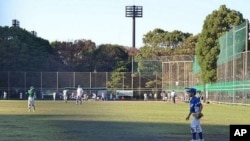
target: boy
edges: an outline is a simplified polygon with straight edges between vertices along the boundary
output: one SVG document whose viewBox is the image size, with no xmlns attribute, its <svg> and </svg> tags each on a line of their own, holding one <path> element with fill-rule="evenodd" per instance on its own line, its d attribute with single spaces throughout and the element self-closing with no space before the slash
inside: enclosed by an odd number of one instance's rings
<svg viewBox="0 0 250 141">
<path fill-rule="evenodd" d="M 65 90 L 67 89 L 63 90 L 63 98 L 65 103 L 67 103 L 67 90 Z"/>
<path fill-rule="evenodd" d="M 33 85 L 32 87 L 31 85 L 30 90 L 29 89 L 27 94 L 28 96 L 28 112 L 30 112 L 32 107 L 33 107 L 33 112 L 35 112 L 35 103 L 34 99 L 35 93 Z"/>
<path fill-rule="evenodd" d="M 82 104 L 82 100 L 83 90 L 80 86 L 81 85 L 78 85 L 77 92 L 76 100 L 76 104 Z"/>
<path fill-rule="evenodd" d="M 192 114 L 193 118 L 192 121 L 190 125 L 192 137 L 192 140 L 190 141 L 204 141 L 203 136 L 202 129 L 200 123 L 200 118 L 203 116 L 199 117 L 201 114 L 202 116 L 202 111 L 203 107 L 202 103 L 201 103 L 199 98 L 195 96 L 196 94 L 196 89 L 194 88 L 188 88 L 187 91 L 186 91 L 191 99 L 190 100 L 190 108 L 188 116 L 187 115 L 186 120 L 190 120 L 189 119 Z M 199 140 L 196 140 L 196 136 L 197 132 L 199 136 Z"/>
</svg>

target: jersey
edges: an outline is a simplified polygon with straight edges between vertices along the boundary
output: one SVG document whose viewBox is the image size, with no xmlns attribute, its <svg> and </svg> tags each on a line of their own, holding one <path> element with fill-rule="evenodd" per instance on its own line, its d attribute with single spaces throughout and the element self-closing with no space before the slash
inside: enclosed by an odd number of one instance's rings
<svg viewBox="0 0 250 141">
<path fill-rule="evenodd" d="M 171 95 L 172 98 L 175 97 L 175 91 L 173 91 L 172 90 Z"/>
<path fill-rule="evenodd" d="M 67 90 L 63 90 L 63 96 L 66 97 L 67 95 Z"/>
<path fill-rule="evenodd" d="M 34 89 L 32 89 L 28 90 L 28 94 L 27 92 L 28 96 L 29 97 L 34 97 Z"/>
<path fill-rule="evenodd" d="M 200 101 L 200 99 L 196 97 L 192 97 L 192 99 L 190 101 L 190 111 L 191 113 L 195 113 L 199 112 L 202 104 Z"/>
<path fill-rule="evenodd" d="M 83 89 L 79 87 L 78 89 L 77 87 L 77 96 L 81 97 L 83 93 Z"/>
</svg>

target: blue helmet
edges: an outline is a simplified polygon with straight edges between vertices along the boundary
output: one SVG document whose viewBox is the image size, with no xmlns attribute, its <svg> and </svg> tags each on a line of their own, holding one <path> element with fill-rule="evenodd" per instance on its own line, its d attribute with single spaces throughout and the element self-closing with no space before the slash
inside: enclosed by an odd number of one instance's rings
<svg viewBox="0 0 250 141">
<path fill-rule="evenodd" d="M 191 93 L 193 93 L 195 95 L 197 90 L 194 88 L 187 88 L 186 92 Z"/>
</svg>

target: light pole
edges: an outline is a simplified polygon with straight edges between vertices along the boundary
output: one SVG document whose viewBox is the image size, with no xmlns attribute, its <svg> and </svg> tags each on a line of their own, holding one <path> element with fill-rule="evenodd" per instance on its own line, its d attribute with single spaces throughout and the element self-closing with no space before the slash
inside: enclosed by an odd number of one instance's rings
<svg viewBox="0 0 250 141">
<path fill-rule="evenodd" d="M 132 17 L 133 21 L 132 37 L 132 47 L 134 50 L 135 46 L 135 18 L 140 17 L 138 18 L 142 17 L 143 13 L 143 7 L 141 6 L 137 6 L 133 5 L 131 6 L 126 6 L 126 17 Z M 134 54 L 132 54 L 132 65 L 131 74 L 132 72 L 131 77 L 131 87 L 133 91 L 133 76 L 134 78 L 133 71 L 134 67 L 133 69 L 134 64 L 133 66 L 134 58 Z"/>
</svg>

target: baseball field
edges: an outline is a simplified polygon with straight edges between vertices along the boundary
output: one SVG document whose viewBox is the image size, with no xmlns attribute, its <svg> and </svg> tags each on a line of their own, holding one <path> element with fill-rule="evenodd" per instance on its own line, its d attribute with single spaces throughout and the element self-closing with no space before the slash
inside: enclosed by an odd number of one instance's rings
<svg viewBox="0 0 250 141">
<path fill-rule="evenodd" d="M 188 103 L 178 102 L 174 104 L 170 102 L 156 101 L 89 101 L 85 102 L 81 105 L 76 105 L 74 101 L 69 101 L 67 104 L 62 101 L 36 101 L 36 112 L 27 112 L 27 100 L 0 100 L 0 140 L 3 141 L 73 141 L 185 141 L 190 140 L 191 137 L 189 128 L 190 120 L 186 121 L 185 119 L 188 113 L 189 106 Z M 214 103 L 209 104 L 204 104 L 204 116 L 201 120 L 205 140 L 210 141 L 229 141 L 229 124 L 250 124 L 250 107 L 244 106 L 223 105 Z"/>
</svg>

